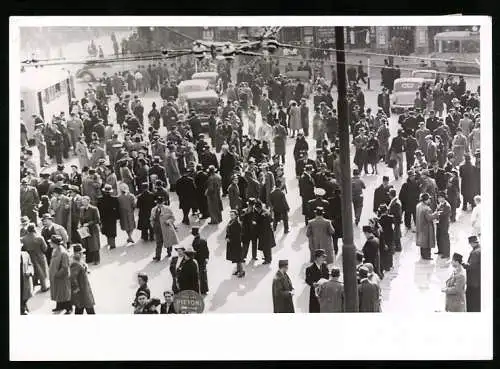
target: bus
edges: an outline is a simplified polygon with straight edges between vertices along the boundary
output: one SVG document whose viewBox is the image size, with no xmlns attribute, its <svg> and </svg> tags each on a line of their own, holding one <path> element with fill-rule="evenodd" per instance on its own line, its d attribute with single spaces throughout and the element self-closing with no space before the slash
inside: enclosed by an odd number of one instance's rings
<svg viewBox="0 0 500 369">
<path fill-rule="evenodd" d="M 21 117 L 25 124 L 28 132 L 28 138 L 34 133 L 34 125 L 33 114 L 39 115 L 45 121 L 50 121 L 53 115 L 58 115 L 62 112 L 69 116 L 69 108 L 71 103 L 71 99 L 75 97 L 75 88 L 73 75 L 68 70 L 56 69 L 43 67 L 41 68 L 27 68 L 20 76 L 20 93 Z"/>
<path fill-rule="evenodd" d="M 434 62 L 439 70 L 444 70 L 451 71 L 458 74 L 475 74 L 479 75 L 480 67 L 480 36 L 478 31 L 448 31 L 439 33 L 434 36 L 434 48 L 435 52 L 430 55 L 431 59 L 436 59 Z"/>
</svg>

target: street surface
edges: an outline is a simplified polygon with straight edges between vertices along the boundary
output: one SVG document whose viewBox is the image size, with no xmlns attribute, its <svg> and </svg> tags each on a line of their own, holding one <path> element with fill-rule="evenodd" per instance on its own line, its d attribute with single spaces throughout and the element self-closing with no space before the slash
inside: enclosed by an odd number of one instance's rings
<svg viewBox="0 0 500 369">
<path fill-rule="evenodd" d="M 209 293 L 205 298 L 205 313 L 272 313 L 271 283 L 280 259 L 289 259 L 289 275 L 296 291 L 294 299 L 296 313 L 308 312 L 309 287 L 305 283 L 305 269 L 309 264 L 309 251 L 298 191 L 298 181 L 295 177 L 293 155 L 294 139 L 287 138 L 286 172 L 288 192 L 287 198 L 290 206 L 290 233 L 285 235 L 283 231 L 283 225 L 279 224 L 275 234 L 277 245 L 272 251 L 273 260 L 271 265 L 262 265 L 262 256 L 259 251 L 259 260 L 245 264 L 246 276 L 241 279 L 231 275 L 235 267 L 226 259 L 225 228 L 230 214 L 227 196 L 223 198 L 224 209 L 223 216 L 224 222 L 218 225 L 208 225 L 207 219 L 200 222 L 200 232 L 202 237 L 207 239 L 210 255 L 208 266 Z M 162 297 L 163 291 L 171 289 L 172 280 L 169 270 L 170 259 L 164 254 L 161 262 L 153 262 L 155 242 L 142 242 L 138 229 L 134 233 L 135 244 L 126 247 L 126 234 L 118 226 L 117 249 L 101 248 L 101 264 L 97 266 L 89 265 L 91 273 L 89 277 L 96 303 L 96 314 L 131 314 L 133 310 L 131 306 L 137 287 L 137 273 L 142 272 L 148 275 L 152 297 Z M 450 263 L 435 258 L 431 261 L 420 261 L 419 249 L 415 245 L 415 233 L 407 231 L 402 225 L 402 241 L 403 251 L 394 255 L 394 268 L 382 281 L 383 312 L 425 312 L 444 311 L 444 294 L 440 291 L 451 272 Z M 388 175 L 398 192 L 404 180 L 394 181 L 392 170 L 379 162 L 379 175 L 366 175 L 362 177 L 366 184 L 364 208 L 359 226 L 354 228 L 354 240 L 357 248 L 362 249 L 365 240 L 360 228 L 372 217 L 373 191 L 381 182 L 382 175 Z M 464 213 L 457 209 L 457 223 L 452 223 L 450 228 L 451 252 L 459 252 L 467 259 L 470 250 L 467 241 L 471 231 L 470 220 L 470 211 Z M 28 304 L 31 314 L 49 314 L 55 303 L 50 300 L 50 293 L 41 293 L 37 291 Z M 191 243 L 190 226 L 181 225 L 182 213 L 178 207 L 177 195 L 172 195 L 171 199 L 178 226 L 178 235 L 182 243 Z M 376 111 L 378 90 L 365 91 L 366 106 Z M 158 104 L 161 100 L 157 93 L 150 92 L 143 99 L 146 116 L 154 100 Z M 391 135 L 395 135 L 397 128 L 397 115 L 392 115 L 390 119 Z M 339 241 L 340 252 L 334 264 L 342 268 L 341 241 Z M 315 159 L 315 144 L 309 139 L 310 157 Z M 77 96 L 81 97 L 86 84 L 78 84 Z M 111 114 L 110 120 L 114 119 L 114 101 L 110 101 Z M 66 169 L 78 160 L 74 158 L 66 162 Z M 103 236 L 100 243 L 105 246 L 106 240 Z M 334 92 L 334 105 L 338 101 Z M 355 155 L 351 149 L 351 159 Z"/>
</svg>

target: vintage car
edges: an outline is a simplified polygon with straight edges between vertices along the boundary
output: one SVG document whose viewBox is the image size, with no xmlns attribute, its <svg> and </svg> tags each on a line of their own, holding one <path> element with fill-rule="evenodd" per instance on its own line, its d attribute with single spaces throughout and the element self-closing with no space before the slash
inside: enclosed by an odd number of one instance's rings
<svg viewBox="0 0 500 369">
<path fill-rule="evenodd" d="M 448 31 L 439 33 L 434 36 L 434 51 L 430 56 L 431 59 L 435 59 L 434 63 L 439 70 L 444 70 L 458 74 L 462 74 L 479 75 L 480 69 L 480 41 L 479 30 L 474 27 L 472 31 Z"/>
<path fill-rule="evenodd" d="M 194 92 L 206 91 L 209 90 L 209 83 L 207 80 L 203 80 L 197 79 L 199 80 L 187 80 L 181 81 L 178 85 L 178 106 L 184 109 L 187 108 L 186 105 L 185 95 Z"/>
<path fill-rule="evenodd" d="M 425 83 L 432 85 L 434 85 L 434 84 L 439 73 L 435 70 L 423 69 L 419 70 L 416 70 L 412 71 L 411 76 L 413 78 L 423 78 Z"/>
<path fill-rule="evenodd" d="M 190 109 L 194 109 L 198 115 L 201 121 L 202 125 L 202 130 L 206 132 L 208 129 L 208 122 L 211 110 L 216 110 L 219 103 L 220 99 L 219 95 L 213 90 L 206 90 L 204 91 L 190 92 L 185 94 L 184 96 L 186 103 L 188 113 Z"/>
<path fill-rule="evenodd" d="M 202 72 L 194 73 L 191 78 L 193 80 L 205 80 L 209 82 L 209 88 L 214 90 L 218 93 L 220 93 L 221 89 L 221 81 L 217 72 L 213 71 L 214 72 Z"/>
<path fill-rule="evenodd" d="M 391 112 L 400 112 L 406 108 L 413 107 L 416 94 L 419 90 L 419 89 L 426 80 L 423 78 L 416 78 L 399 78 L 394 81 L 394 87 L 393 92 L 391 96 Z"/>
</svg>

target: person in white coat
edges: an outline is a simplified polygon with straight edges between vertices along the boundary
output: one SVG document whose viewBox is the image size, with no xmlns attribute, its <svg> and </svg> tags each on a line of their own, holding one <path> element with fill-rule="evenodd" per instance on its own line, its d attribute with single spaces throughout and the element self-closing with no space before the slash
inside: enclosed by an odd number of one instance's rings
<svg viewBox="0 0 500 369">
<path fill-rule="evenodd" d="M 471 218 L 471 222 L 473 230 L 473 234 L 479 237 L 481 234 L 481 198 L 478 194 L 473 199 L 476 205 L 473 209 L 472 211 Z"/>
<path fill-rule="evenodd" d="M 156 249 L 154 261 L 160 261 L 163 247 L 167 248 L 167 256 L 170 258 L 173 246 L 179 244 L 175 223 L 175 218 L 173 212 L 169 206 L 165 205 L 165 199 L 161 196 L 157 196 L 156 201 L 156 206 L 151 211 L 150 222 L 155 235 L 156 245 Z"/>
</svg>

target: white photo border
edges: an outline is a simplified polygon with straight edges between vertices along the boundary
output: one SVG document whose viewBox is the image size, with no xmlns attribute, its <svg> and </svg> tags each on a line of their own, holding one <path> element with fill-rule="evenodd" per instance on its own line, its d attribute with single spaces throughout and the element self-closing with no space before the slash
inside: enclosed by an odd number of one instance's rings
<svg viewBox="0 0 500 369">
<path fill-rule="evenodd" d="M 453 16 L 346 16 L 342 17 L 296 16 L 263 16 L 137 17 L 121 16 L 84 17 L 78 16 L 10 17 L 10 121 L 9 210 L 10 330 L 10 359 L 34 361 L 43 360 L 215 360 L 274 360 L 397 359 L 411 360 L 430 359 L 493 359 L 493 252 L 493 182 L 491 176 L 493 172 L 492 59 L 492 29 L 491 16 Z M 236 314 L 166 315 L 89 315 L 73 316 L 31 315 L 23 316 L 19 315 L 19 296 L 20 288 L 18 243 L 20 210 L 19 203 L 20 99 L 19 80 L 20 72 L 19 27 L 54 26 L 259 26 L 270 25 L 291 26 L 436 25 L 480 25 L 481 96 L 482 140 L 481 144 L 482 184 L 482 288 L 482 312 L 462 314 L 439 313 L 410 315 L 403 312 L 396 314 Z M 83 350 L 83 345 L 90 345 L 90 349 Z M 257 345 L 257 350 L 250 348 Z"/>
</svg>

